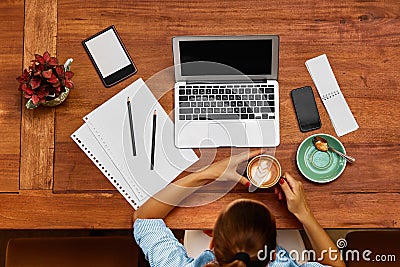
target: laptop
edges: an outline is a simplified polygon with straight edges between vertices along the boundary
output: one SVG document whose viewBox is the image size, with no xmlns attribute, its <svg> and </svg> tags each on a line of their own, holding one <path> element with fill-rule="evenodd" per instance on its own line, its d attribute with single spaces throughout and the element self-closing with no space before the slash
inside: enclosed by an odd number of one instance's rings
<svg viewBox="0 0 400 267">
<path fill-rule="evenodd" d="M 279 87 L 278 83 L 279 35 L 247 35 L 245 36 L 179 36 L 173 38 L 173 49 L 175 80 L 174 93 L 175 115 L 175 145 L 179 148 L 234 147 L 276 147 L 280 143 L 279 120 Z"/>
</svg>

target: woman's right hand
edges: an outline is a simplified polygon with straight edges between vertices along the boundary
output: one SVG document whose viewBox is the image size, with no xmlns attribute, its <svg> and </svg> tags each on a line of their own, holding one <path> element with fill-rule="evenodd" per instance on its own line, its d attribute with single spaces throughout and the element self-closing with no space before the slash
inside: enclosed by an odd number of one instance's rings
<svg viewBox="0 0 400 267">
<path fill-rule="evenodd" d="M 288 208 L 288 210 L 296 216 L 300 222 L 301 222 L 310 217 L 312 213 L 309 208 L 308 204 L 306 200 L 303 186 L 301 182 L 295 179 L 288 173 L 284 173 L 282 177 L 279 182 L 281 189 L 285 195 Z M 278 196 L 282 192 L 277 192 Z"/>
<path fill-rule="evenodd" d="M 302 224 L 314 250 L 316 255 L 318 255 L 318 262 L 324 265 L 341 267 L 345 267 L 345 264 L 340 256 L 340 251 L 315 218 L 310 210 L 306 200 L 303 186 L 301 182 L 295 179 L 289 173 L 284 173 L 283 178 L 279 180 L 280 188 L 275 189 L 275 193 L 277 194 L 279 199 L 283 199 L 282 193 L 285 195 L 289 211 L 295 215 Z M 325 252 L 329 251 L 329 253 Z"/>
</svg>

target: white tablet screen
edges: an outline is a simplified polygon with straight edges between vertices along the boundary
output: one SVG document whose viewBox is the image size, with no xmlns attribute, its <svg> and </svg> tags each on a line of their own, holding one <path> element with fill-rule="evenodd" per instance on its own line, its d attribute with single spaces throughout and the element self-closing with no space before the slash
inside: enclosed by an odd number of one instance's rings
<svg viewBox="0 0 400 267">
<path fill-rule="evenodd" d="M 102 76 L 104 78 L 131 64 L 131 63 L 122 46 L 118 38 L 112 29 L 110 29 L 105 32 L 87 41 L 86 45 Z"/>
</svg>

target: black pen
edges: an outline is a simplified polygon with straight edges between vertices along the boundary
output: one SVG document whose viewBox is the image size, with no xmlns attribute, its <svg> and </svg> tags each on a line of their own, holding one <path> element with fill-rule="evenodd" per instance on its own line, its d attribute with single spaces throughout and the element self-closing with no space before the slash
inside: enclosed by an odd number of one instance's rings
<svg viewBox="0 0 400 267">
<path fill-rule="evenodd" d="M 154 170 L 154 166 L 155 148 L 156 130 L 156 121 L 157 117 L 156 110 L 154 110 L 153 117 L 152 135 L 152 139 L 151 154 L 151 161 L 150 170 Z"/>
<path fill-rule="evenodd" d="M 134 134 L 133 121 L 132 117 L 131 104 L 130 98 L 128 96 L 127 101 L 128 113 L 130 126 L 131 140 L 132 144 L 132 148 L 133 156 L 136 156 L 137 153 L 136 152 L 135 138 Z"/>
</svg>

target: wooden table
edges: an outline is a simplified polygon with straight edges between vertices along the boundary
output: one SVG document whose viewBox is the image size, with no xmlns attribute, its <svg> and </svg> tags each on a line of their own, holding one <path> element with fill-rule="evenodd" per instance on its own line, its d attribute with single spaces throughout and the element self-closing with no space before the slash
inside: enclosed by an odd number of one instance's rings
<svg viewBox="0 0 400 267">
<path fill-rule="evenodd" d="M 0 228 L 30 229 L 49 228 L 130 228 L 133 209 L 120 195 L 69 137 L 83 122 L 81 118 L 139 77 L 146 80 L 154 74 L 172 64 L 171 37 L 177 35 L 279 34 L 281 38 L 279 67 L 281 144 L 275 152 L 284 169 L 303 181 L 311 208 L 323 226 L 331 228 L 400 228 L 400 181 L 397 170 L 400 166 L 399 145 L 400 123 L 398 90 L 400 77 L 398 67 L 400 60 L 400 1 L 308 1 L 304 0 L 262 1 L 249 0 L 245 1 L 144 1 L 82 1 L 10 0 L 0 2 L 1 33 L 0 50 Z M 300 133 L 288 92 L 292 89 L 313 83 L 304 65 L 304 61 L 323 53 L 327 54 L 343 93 L 360 126 L 359 130 L 340 138 L 349 153 L 358 160 L 354 165 L 348 166 L 340 178 L 331 183 L 322 185 L 311 183 L 300 176 L 295 163 L 296 150 L 301 141 L 313 133 L 336 134 L 319 97 L 317 103 L 323 125 L 321 129 L 311 133 Z M 73 66 L 75 87 L 65 103 L 56 108 L 41 107 L 35 110 L 26 110 L 20 96 L 15 79 L 33 58 L 33 53 L 42 53 L 47 50 L 62 61 L 70 57 L 74 58 Z M 112 24 L 115 25 L 139 70 L 135 76 L 109 89 L 104 88 L 80 42 L 85 38 Z M 278 228 L 291 228 L 300 226 L 294 217 L 288 213 L 284 203 L 278 201 L 270 190 L 249 194 L 242 186 L 238 187 L 221 199 L 206 206 L 175 209 L 166 221 L 172 228 L 211 228 L 218 212 L 232 200 L 243 197 L 261 200 L 269 206 L 276 215 Z M 160 100 L 167 112 L 173 109 L 172 91 Z M 215 160 L 226 157 L 229 150 L 220 149 Z M 199 191 L 199 198 L 215 192 Z"/>
</svg>

